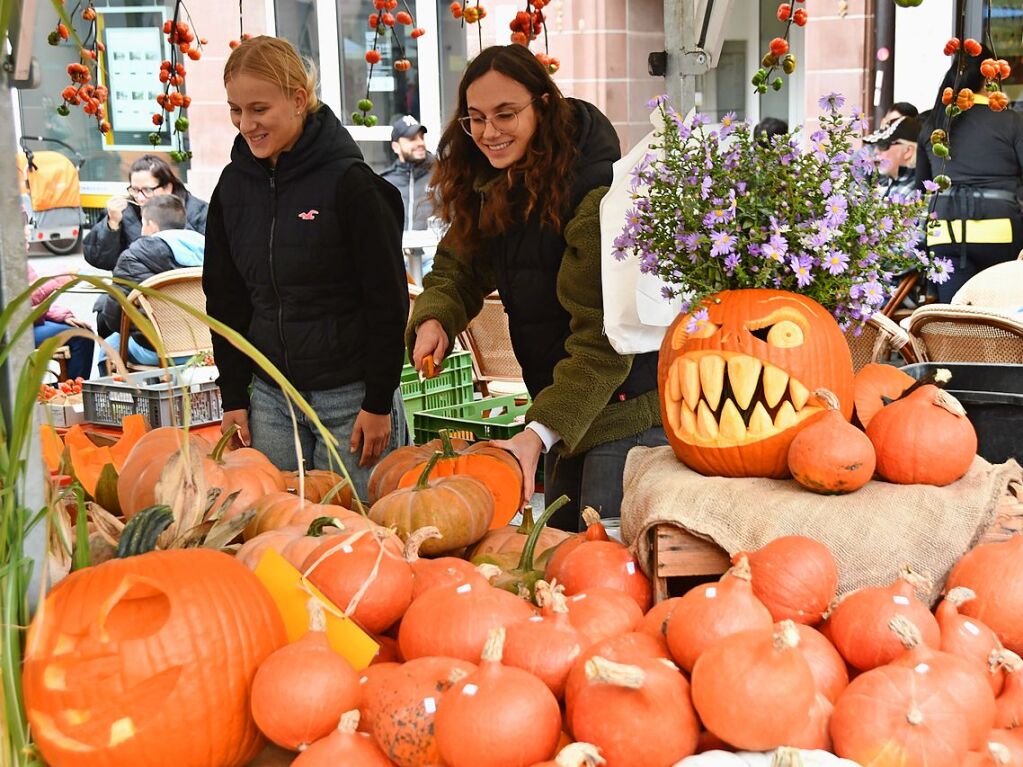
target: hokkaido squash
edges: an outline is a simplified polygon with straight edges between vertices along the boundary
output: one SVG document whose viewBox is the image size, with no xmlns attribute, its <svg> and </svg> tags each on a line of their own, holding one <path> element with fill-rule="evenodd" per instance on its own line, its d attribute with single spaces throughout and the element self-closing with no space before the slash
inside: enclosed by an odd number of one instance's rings
<svg viewBox="0 0 1023 767">
<path fill-rule="evenodd" d="M 696 661 L 691 678 L 693 703 L 705 727 L 728 743 L 745 750 L 766 750 L 792 743 L 802 734 L 816 699 L 814 679 L 808 664 L 799 649 L 799 633 L 793 621 L 783 621 L 776 627 L 743 631 L 726 637 L 709 647 Z M 771 705 L 762 705 L 766 697 Z M 741 717 L 734 716 L 737 711 L 743 712 Z"/>
<path fill-rule="evenodd" d="M 330 503 L 346 507 L 351 507 L 352 499 L 352 488 L 347 479 L 332 471 L 326 470 L 313 469 L 304 471 L 304 498 L 314 503 Z M 302 495 L 299 491 L 303 484 L 298 471 L 284 471 L 283 475 L 287 492 Z M 329 495 L 328 501 L 323 500 Z"/>
<path fill-rule="evenodd" d="M 1023 535 L 1016 534 L 1005 541 L 979 544 L 964 555 L 952 569 L 947 582 L 947 588 L 966 587 L 974 592 L 975 598 L 964 603 L 959 608 L 961 613 L 982 622 L 995 632 L 1004 647 L 1018 654 L 1023 653 L 1023 572 Z"/>
<path fill-rule="evenodd" d="M 582 518 L 586 527 L 584 531 L 573 535 L 560 543 L 552 553 L 545 567 L 545 577 L 548 581 L 561 580 L 560 570 L 565 558 L 580 545 L 587 541 L 607 541 L 611 540 L 601 521 L 600 513 L 588 506 L 582 513 Z"/>
<path fill-rule="evenodd" d="M 797 624 L 799 632 L 799 648 L 807 662 L 814 678 L 816 690 L 833 704 L 849 682 L 849 674 L 844 660 L 837 650 L 826 637 L 814 628 L 803 624 Z"/>
<path fill-rule="evenodd" d="M 439 701 L 435 722 L 437 742 L 443 762 L 450 767 L 520 767 L 548 759 L 554 752 L 561 736 L 561 715 L 557 700 L 545 684 L 527 671 L 502 664 L 505 629 L 497 626 L 488 636 L 478 669 L 463 679 Z"/>
<path fill-rule="evenodd" d="M 993 652 L 991 660 L 992 665 L 1002 670 L 1004 674 L 1004 686 L 996 701 L 996 712 L 995 727 L 1007 729 L 1014 729 L 1023 727 L 1023 659 L 1012 651 L 1006 650 Z"/>
<path fill-rule="evenodd" d="M 438 452 L 420 469 L 417 482 L 388 494 L 374 503 L 369 512 L 370 518 L 382 526 L 395 529 L 398 535 L 405 541 L 414 530 L 427 526 L 437 528 L 441 535 L 421 542 L 420 552 L 426 555 L 438 555 L 460 550 L 479 541 L 489 528 L 495 513 L 495 499 L 488 486 L 468 473 L 441 475 L 434 474 L 442 465 L 442 454 Z"/>
<path fill-rule="evenodd" d="M 633 664 L 619 664 L 596 655 L 585 662 L 586 685 L 579 690 L 574 702 L 571 726 L 575 738 L 598 746 L 609 767 L 631 767 L 635 765 L 668 765 L 694 753 L 699 735 L 699 724 L 690 699 L 689 684 L 675 665 L 662 659 L 646 659 Z"/>
<path fill-rule="evenodd" d="M 838 567 L 833 555 L 823 543 L 804 536 L 783 536 L 773 539 L 754 552 L 737 552 L 731 559 L 735 565 L 743 555 L 747 558 L 750 572 L 752 591 L 770 612 L 774 621 L 789 619 L 799 623 L 814 625 L 820 622 L 836 594 L 838 585 Z"/>
<path fill-rule="evenodd" d="M 327 736 L 317 741 L 304 751 L 291 763 L 291 767 L 335 767 L 339 765 L 359 765 L 359 767 L 393 767 L 393 763 L 381 752 L 373 740 L 366 734 L 358 731 L 360 718 L 358 709 L 343 714 L 337 727 Z"/>
<path fill-rule="evenodd" d="M 303 750 L 313 742 L 330 734 L 342 714 L 358 704 L 360 693 L 359 677 L 346 659 L 331 649 L 326 636 L 326 621 L 319 599 L 310 599 L 308 603 L 310 616 L 309 631 L 296 641 L 277 650 L 260 665 L 252 681 L 250 700 L 253 717 L 262 732 L 278 745 L 293 750 Z"/>
<path fill-rule="evenodd" d="M 977 435 L 962 406 L 952 395 L 933 385 L 924 385 L 903 398 L 887 406 L 875 415 L 867 428 L 867 434 L 875 448 L 878 474 L 887 481 L 902 484 L 925 484 L 943 486 L 960 479 L 970 468 L 977 453 Z"/>
<path fill-rule="evenodd" d="M 607 764 L 606 760 L 600 755 L 600 749 L 591 744 L 578 742 L 565 745 L 554 760 L 542 762 L 532 766 L 535 767 L 600 767 Z"/>
<path fill-rule="evenodd" d="M 570 622 L 585 636 L 588 645 L 619 635 L 638 630 L 639 623 L 643 620 L 642 611 L 629 595 L 617 589 L 597 586 L 578 592 L 566 598 L 565 602 Z M 564 591 L 559 584 L 556 590 Z"/>
<path fill-rule="evenodd" d="M 487 585 L 487 579 L 468 561 L 455 557 L 443 557 L 432 559 L 419 558 L 419 549 L 424 541 L 442 535 L 436 527 L 427 526 L 414 531 L 405 543 L 404 556 L 412 568 L 414 577 L 413 592 L 413 600 L 426 591 L 436 586 L 472 582 L 477 583 L 481 586 Z"/>
<path fill-rule="evenodd" d="M 876 461 L 873 445 L 865 434 L 847 421 L 839 409 L 840 405 L 836 397 L 827 389 L 818 389 L 813 396 L 824 404 L 825 413 L 800 431 L 790 443 L 788 455 L 788 466 L 793 478 L 803 487 L 813 492 L 828 495 L 851 493 L 864 486 L 873 477 Z"/>
<path fill-rule="evenodd" d="M 492 493 L 494 501 L 494 511 L 489 528 L 499 528 L 509 523 L 522 507 L 522 473 L 517 459 L 509 452 L 486 441 L 477 442 L 460 449 L 455 447 L 446 430 L 441 430 L 440 437 L 442 446 L 440 458 L 433 472 L 435 478 L 455 476 L 469 476 L 482 482 Z M 397 488 L 407 488 L 418 484 L 426 460 L 420 464 L 410 467 L 399 480 Z"/>
<path fill-rule="evenodd" d="M 863 429 L 866 429 L 874 415 L 891 402 L 900 398 L 905 391 L 916 383 L 916 379 L 900 369 L 892 365 L 877 363 L 868 363 L 855 374 L 854 381 L 854 413 L 856 419 Z"/>
<path fill-rule="evenodd" d="M 1004 683 L 1004 674 L 1001 668 L 990 662 L 992 654 L 1002 650 L 1002 645 L 997 636 L 990 628 L 980 621 L 960 613 L 959 608 L 976 598 L 974 592 L 966 587 L 959 586 L 949 590 L 945 597 L 936 608 L 935 615 L 941 634 L 940 650 L 972 661 L 985 676 L 995 695 L 1001 691 Z"/>
<path fill-rule="evenodd" d="M 615 541 L 592 540 L 585 541 L 568 553 L 559 566 L 556 578 L 565 588 L 566 596 L 594 587 L 606 587 L 620 590 L 633 598 L 644 613 L 650 608 L 652 599 L 652 587 L 649 579 L 642 571 L 628 548 Z"/>
</svg>

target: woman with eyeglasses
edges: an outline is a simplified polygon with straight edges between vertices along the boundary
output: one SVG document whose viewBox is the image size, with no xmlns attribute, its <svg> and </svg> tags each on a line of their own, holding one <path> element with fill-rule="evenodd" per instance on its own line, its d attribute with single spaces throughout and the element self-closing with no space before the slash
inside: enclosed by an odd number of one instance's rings
<svg viewBox="0 0 1023 767">
<path fill-rule="evenodd" d="M 572 530 L 580 528 L 580 509 L 590 505 L 606 517 L 619 516 L 625 456 L 631 447 L 667 444 L 660 419 L 656 377 L 657 353 L 632 356 L 617 355 L 604 335 L 600 263 L 599 203 L 612 179 L 612 165 L 620 156 L 619 139 L 607 117 L 589 103 L 564 97 L 546 70 L 526 47 L 515 44 L 484 49 L 467 67 L 459 87 L 457 115 L 445 129 L 438 146 L 438 162 L 432 179 L 436 213 L 449 225 L 408 325 L 407 344 L 417 370 L 428 356 L 439 364 L 450 350 L 453 339 L 481 309 L 485 296 L 497 288 L 507 311 L 513 348 L 532 399 L 525 430 L 498 444 L 515 454 L 523 470 L 525 499 L 531 495 L 540 454 L 545 452 L 544 491 L 549 500 L 566 493 L 573 502 L 550 521 L 556 527 Z"/>
<path fill-rule="evenodd" d="M 190 194 L 170 166 L 162 157 L 146 153 L 132 164 L 129 171 L 129 182 L 125 196 L 113 196 L 107 202 L 106 215 L 93 226 L 83 242 L 84 255 L 87 262 L 98 269 L 113 270 L 121 253 L 142 235 L 141 208 L 153 197 L 173 193 L 184 202 L 186 208 L 187 228 L 205 234 L 208 203 Z"/>
</svg>

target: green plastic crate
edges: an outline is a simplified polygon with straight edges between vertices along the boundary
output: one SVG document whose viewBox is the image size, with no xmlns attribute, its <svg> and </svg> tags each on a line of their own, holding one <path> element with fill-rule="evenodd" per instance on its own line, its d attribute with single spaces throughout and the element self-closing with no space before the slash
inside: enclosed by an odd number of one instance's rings
<svg viewBox="0 0 1023 767">
<path fill-rule="evenodd" d="M 454 352 L 445 359 L 440 372 L 432 378 L 420 381 L 418 372 L 410 365 L 405 365 L 402 372 L 400 386 L 404 403 L 406 418 L 410 432 L 414 430 L 414 415 L 421 411 L 438 408 L 453 406 L 473 401 L 472 361 L 470 352 Z"/>
</svg>

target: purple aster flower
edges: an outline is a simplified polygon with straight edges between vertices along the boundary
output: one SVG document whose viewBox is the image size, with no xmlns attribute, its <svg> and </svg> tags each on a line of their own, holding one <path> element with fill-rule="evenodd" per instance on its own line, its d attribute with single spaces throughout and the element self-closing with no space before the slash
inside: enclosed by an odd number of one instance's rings
<svg viewBox="0 0 1023 767">
<path fill-rule="evenodd" d="M 721 120 L 721 128 L 719 132 L 719 137 L 723 138 L 732 133 L 735 127 L 736 119 L 736 114 L 734 111 L 730 111 L 723 116 Z"/>
<path fill-rule="evenodd" d="M 858 106 L 856 106 L 851 109 L 851 127 L 856 130 L 865 131 L 869 129 L 869 123 L 866 113 Z"/>
<path fill-rule="evenodd" d="M 728 275 L 731 276 L 741 261 L 741 256 L 737 253 L 733 252 L 726 257 L 724 261 L 724 266 Z"/>
<path fill-rule="evenodd" d="M 871 281 L 863 285 L 863 297 L 865 303 L 871 306 L 879 306 L 884 303 L 885 297 L 885 290 L 881 283 L 875 281 Z"/>
<path fill-rule="evenodd" d="M 833 114 L 838 112 L 845 105 L 845 98 L 842 94 L 835 92 L 831 92 L 819 98 L 818 102 L 818 106 L 822 111 L 826 111 Z"/>
<path fill-rule="evenodd" d="M 939 284 L 946 282 L 954 270 L 951 259 L 935 257 L 927 274 L 929 281 Z"/>
<path fill-rule="evenodd" d="M 940 188 L 938 184 L 931 180 L 924 180 L 924 186 L 925 190 L 932 193 L 938 191 Z"/>
<path fill-rule="evenodd" d="M 783 236 L 776 234 L 771 237 L 767 244 L 763 244 L 762 251 L 764 257 L 782 264 L 788 252 L 788 244 Z"/>
<path fill-rule="evenodd" d="M 797 286 L 804 287 L 810 284 L 814 279 L 812 272 L 812 259 L 808 256 L 804 255 L 802 256 L 793 256 L 790 260 L 790 266 L 797 279 Z"/>
<path fill-rule="evenodd" d="M 713 209 L 704 216 L 703 221 L 703 225 L 709 229 L 713 229 L 730 221 L 732 217 L 732 212 L 730 208 L 722 205 Z"/>
<path fill-rule="evenodd" d="M 707 175 L 702 180 L 700 185 L 701 191 L 701 198 L 705 200 L 709 198 L 711 189 L 713 185 L 713 180 L 711 176 Z"/>
<path fill-rule="evenodd" d="M 714 231 L 710 236 L 712 247 L 710 253 L 710 257 L 715 257 L 728 254 L 733 252 L 736 241 L 736 236 L 728 232 Z"/>
<path fill-rule="evenodd" d="M 847 254 L 840 250 L 836 250 L 828 253 L 823 260 L 822 265 L 831 275 L 838 275 L 846 271 L 849 262 L 849 258 Z"/>
<path fill-rule="evenodd" d="M 832 194 L 825 202 L 825 219 L 829 227 L 838 227 L 847 219 L 847 200 L 841 194 Z"/>
<path fill-rule="evenodd" d="M 690 334 L 694 333 L 702 328 L 709 320 L 708 310 L 705 308 L 700 308 L 691 315 L 686 325 L 686 332 Z"/>
<path fill-rule="evenodd" d="M 830 180 L 824 179 L 820 185 L 820 193 L 826 196 L 830 195 L 833 187 Z"/>
<path fill-rule="evenodd" d="M 894 220 L 891 216 L 883 216 L 878 224 L 879 231 L 884 233 L 888 233 L 892 231 L 894 227 Z"/>
<path fill-rule="evenodd" d="M 669 104 L 669 99 L 667 94 L 661 94 L 651 99 L 646 103 L 646 107 L 651 110 L 661 107 L 663 105 Z"/>
</svg>

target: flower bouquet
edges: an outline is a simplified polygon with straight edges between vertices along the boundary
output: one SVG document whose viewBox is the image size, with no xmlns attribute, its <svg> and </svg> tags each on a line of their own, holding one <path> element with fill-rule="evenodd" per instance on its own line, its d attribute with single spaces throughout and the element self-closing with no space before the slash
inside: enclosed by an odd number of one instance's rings
<svg viewBox="0 0 1023 767">
<path fill-rule="evenodd" d="M 876 163 L 868 151 L 854 148 L 853 142 L 867 126 L 863 113 L 855 109 L 849 117 L 840 113 L 845 101 L 839 93 L 821 97 L 820 128 L 811 134 L 804 150 L 797 134 L 756 139 L 750 125 L 726 114 L 719 129 L 709 129 L 707 117 L 697 114 L 687 122 L 661 97 L 650 103 L 664 118 L 660 141 L 633 170 L 631 188 L 633 203 L 624 228 L 614 244 L 617 257 L 639 256 L 641 271 L 658 275 L 665 284 L 666 297 L 682 297 L 684 312 L 691 312 L 690 330 L 706 319 L 705 299 L 723 290 L 747 288 L 785 289 L 810 297 L 831 311 L 844 330 L 867 319 L 887 302 L 896 275 L 916 269 L 936 283 L 946 280 L 953 267 L 947 259 L 933 258 L 920 248 L 927 206 L 917 193 L 908 198 L 887 197 L 876 180 Z"/>
</svg>

